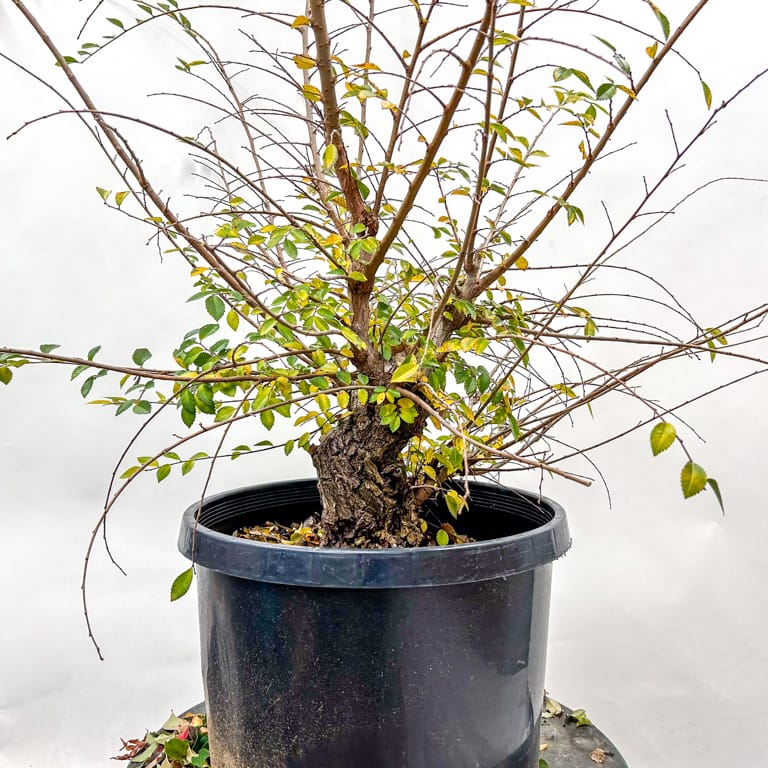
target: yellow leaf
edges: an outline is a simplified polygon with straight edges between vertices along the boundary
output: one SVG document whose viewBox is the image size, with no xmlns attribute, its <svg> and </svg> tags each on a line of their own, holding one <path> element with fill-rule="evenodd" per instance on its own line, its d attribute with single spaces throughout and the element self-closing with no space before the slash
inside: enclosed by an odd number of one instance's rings
<svg viewBox="0 0 768 768">
<path fill-rule="evenodd" d="M 364 341 L 352 330 L 344 326 L 341 330 L 342 335 L 354 346 L 360 349 L 365 349 L 366 345 Z"/>
<path fill-rule="evenodd" d="M 528 268 L 529 264 L 528 260 L 524 256 L 520 255 L 514 263 L 514 266 L 519 269 L 524 270 Z"/>
<path fill-rule="evenodd" d="M 313 102 L 318 102 L 322 100 L 322 96 L 321 92 L 317 87 L 307 84 L 302 87 L 302 92 L 304 96 L 308 101 Z"/>
<path fill-rule="evenodd" d="M 307 56 L 302 54 L 298 54 L 293 57 L 293 61 L 298 68 L 304 70 L 308 70 L 316 67 L 315 60 Z"/>
<path fill-rule="evenodd" d="M 325 148 L 323 155 L 323 163 L 324 169 L 329 170 L 333 168 L 338 158 L 338 151 L 335 145 L 331 144 Z"/>
<path fill-rule="evenodd" d="M 418 364 L 412 356 L 409 356 L 394 372 L 391 379 L 391 383 L 400 383 L 416 381 L 419 375 L 420 368 Z"/>
<path fill-rule="evenodd" d="M 296 29 L 302 26 L 308 26 L 310 22 L 308 18 L 303 15 L 298 15 L 294 20 L 291 25 L 292 28 Z"/>
</svg>

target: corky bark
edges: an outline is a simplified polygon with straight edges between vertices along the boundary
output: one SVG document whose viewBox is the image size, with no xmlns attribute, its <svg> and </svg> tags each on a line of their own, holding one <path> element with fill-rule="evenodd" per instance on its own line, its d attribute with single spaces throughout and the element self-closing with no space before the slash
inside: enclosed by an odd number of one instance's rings
<svg viewBox="0 0 768 768">
<path fill-rule="evenodd" d="M 401 454 L 409 439 L 423 429 L 423 419 L 411 424 L 404 424 L 393 434 L 387 426 L 381 424 L 377 407 L 370 405 L 361 405 L 323 437 L 312 452 L 323 508 L 321 522 L 330 546 L 348 546 L 382 548 L 401 546 L 417 546 L 423 538 L 419 517 L 420 500 L 411 487 Z"/>
</svg>

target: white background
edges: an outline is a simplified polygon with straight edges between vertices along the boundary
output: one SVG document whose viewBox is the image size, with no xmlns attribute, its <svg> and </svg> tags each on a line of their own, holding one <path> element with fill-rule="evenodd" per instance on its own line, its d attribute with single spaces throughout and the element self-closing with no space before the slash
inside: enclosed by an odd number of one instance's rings
<svg viewBox="0 0 768 768">
<path fill-rule="evenodd" d="M 759 377 L 685 412 L 709 442 L 695 446 L 697 460 L 720 479 L 728 514 L 722 517 L 710 493 L 683 503 L 677 485 L 678 456 L 651 460 L 645 430 L 596 456 L 613 492 L 611 509 L 598 485 L 587 491 L 560 481 L 545 484 L 544 491 L 568 508 L 574 549 L 555 567 L 547 688 L 571 707 L 582 707 L 621 749 L 632 768 L 671 766 L 706 768 L 761 764 L 767 757 L 761 728 L 762 694 L 768 684 L 768 608 L 765 594 L 768 491 L 765 483 L 766 383 Z M 137 483 L 114 512 L 110 528 L 113 552 L 129 574 L 125 579 L 96 551 L 90 585 L 90 612 L 106 660 L 100 663 L 87 637 L 80 606 L 80 574 L 87 538 L 100 512 L 107 477 L 138 421 L 85 406 L 64 369 L 23 369 L 11 386 L 0 391 L 0 573 L 3 625 L 0 637 L 0 766 L 6 768 L 103 767 L 124 738 L 140 736 L 176 710 L 201 699 L 194 598 L 168 604 L 169 583 L 186 565 L 174 547 L 180 511 L 195 499 L 200 480 Z M 138 346 L 168 347 L 193 323 L 184 268 L 144 247 L 144 231 L 99 206 L 95 185 L 117 188 L 75 122 L 60 118 L 0 144 L 0 342 L 20 346 L 56 341 L 74 355 L 102 342 L 104 359 L 120 360 Z M 640 257 L 673 277 L 701 315 L 714 305 L 745 306 L 766 300 L 768 280 L 765 246 L 768 223 L 768 186 L 723 185 L 704 195 L 646 243 Z M 717 102 L 766 64 L 764 38 L 768 12 L 755 0 L 737 5 L 712 0 L 683 48 L 700 64 Z M 761 84 L 736 104 L 694 156 L 689 180 L 704 180 L 720 173 L 768 177 L 764 139 L 768 83 Z M 57 106 L 40 88 L 0 61 L 0 135 L 5 136 L 27 118 Z M 214 479 L 214 490 L 266 480 L 312 474 L 307 460 L 276 456 L 223 466 Z M 8 0 L 0 0 L 0 50 L 13 53 L 50 75 L 52 67 Z M 710 375 L 707 363 L 656 379 L 654 393 L 674 397 Z M 701 98 L 687 105 L 662 92 L 647 105 L 669 104 L 683 125 L 702 118 Z M 618 164 L 600 195 L 620 197 L 641 167 Z M 57 30 L 71 29 L 76 12 L 39 1 L 32 4 Z M 89 82 L 106 102 L 122 94 L 120 68 L 106 83 L 89 70 Z M 636 123 L 667 141 L 662 125 Z M 514 476 L 519 485 L 536 488 L 538 479 Z M 669 0 L 670 16 L 688 3 Z"/>
</svg>

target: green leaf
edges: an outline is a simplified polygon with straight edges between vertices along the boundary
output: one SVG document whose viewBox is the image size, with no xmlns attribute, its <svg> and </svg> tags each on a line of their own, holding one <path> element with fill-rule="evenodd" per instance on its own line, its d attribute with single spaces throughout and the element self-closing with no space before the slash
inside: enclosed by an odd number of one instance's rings
<svg viewBox="0 0 768 768">
<path fill-rule="evenodd" d="M 649 4 L 653 11 L 662 28 L 665 40 L 669 39 L 670 31 L 670 23 L 668 19 L 662 11 L 653 3 L 649 1 Z"/>
<path fill-rule="evenodd" d="M 108 21 L 121 29 L 124 29 L 124 25 L 122 21 L 120 19 L 114 18 L 107 18 L 107 22 Z"/>
<path fill-rule="evenodd" d="M 96 189 L 97 192 L 104 202 L 106 202 L 111 194 L 111 190 L 108 190 L 97 186 Z"/>
<path fill-rule="evenodd" d="M 188 745 L 186 741 L 175 737 L 165 743 L 164 750 L 169 760 L 179 762 L 186 761 L 186 757 L 188 749 Z"/>
<path fill-rule="evenodd" d="M 223 300 L 217 294 L 213 294 L 208 296 L 205 302 L 206 309 L 213 318 L 218 321 L 224 314 L 226 306 Z"/>
<path fill-rule="evenodd" d="M 607 40 L 603 38 L 596 35 L 593 35 L 597 40 L 607 47 L 613 52 L 616 52 L 616 47 L 611 43 Z"/>
<path fill-rule="evenodd" d="M 676 436 L 676 431 L 675 426 L 667 422 L 661 422 L 655 425 L 651 431 L 650 440 L 652 452 L 655 457 L 670 447 L 674 443 Z"/>
<path fill-rule="evenodd" d="M 689 498 L 697 494 L 703 490 L 707 483 L 707 475 L 704 469 L 700 466 L 689 460 L 683 468 L 681 472 L 681 485 L 684 498 Z"/>
<path fill-rule="evenodd" d="M 222 406 L 217 412 L 214 422 L 222 422 L 227 420 L 234 416 L 236 411 L 235 407 L 229 406 Z"/>
<path fill-rule="evenodd" d="M 87 354 L 87 360 L 92 361 L 101 348 L 101 347 L 102 346 L 98 345 L 92 348 L 91 348 Z"/>
<path fill-rule="evenodd" d="M 267 430 L 271 430 L 274 425 L 275 421 L 275 416 L 273 410 L 261 411 L 260 418 L 261 422 Z"/>
<path fill-rule="evenodd" d="M 614 55 L 614 60 L 623 73 L 629 77 L 631 77 L 631 68 L 628 62 L 624 57 L 617 53 Z"/>
<path fill-rule="evenodd" d="M 586 713 L 584 709 L 577 709 L 568 714 L 568 718 L 576 722 L 577 727 L 587 726 L 592 724 Z"/>
<path fill-rule="evenodd" d="M 84 382 L 82 386 L 80 391 L 83 398 L 87 397 L 91 390 L 96 377 L 97 376 L 91 376 Z"/>
<path fill-rule="evenodd" d="M 200 411 L 207 414 L 214 414 L 216 412 L 212 389 L 209 384 L 204 384 L 197 388 L 194 397 L 195 404 Z"/>
<path fill-rule="evenodd" d="M 701 83 L 707 108 L 710 109 L 712 104 L 712 93 L 710 88 L 706 82 L 702 80 Z"/>
<path fill-rule="evenodd" d="M 436 537 L 436 541 L 439 546 L 445 546 L 449 544 L 449 537 L 446 531 L 442 528 L 437 531 Z"/>
<path fill-rule="evenodd" d="M 179 400 L 182 408 L 184 411 L 188 411 L 195 415 L 197 408 L 195 397 L 189 388 L 184 388 L 179 395 Z"/>
<path fill-rule="evenodd" d="M 208 748 L 202 747 L 197 754 L 191 757 L 189 763 L 195 768 L 210 768 L 210 762 L 208 762 L 209 756 L 210 754 Z"/>
<path fill-rule="evenodd" d="M 13 377 L 13 373 L 11 369 L 7 367 L 2 367 L 0 370 L 0 380 L 4 385 L 8 385 Z"/>
<path fill-rule="evenodd" d="M 178 575 L 173 582 L 170 593 L 171 601 L 175 601 L 187 593 L 189 590 L 193 580 L 193 570 L 191 567 Z"/>
<path fill-rule="evenodd" d="M 151 352 L 145 348 L 138 348 L 133 352 L 132 359 L 137 366 L 142 367 L 147 360 L 152 356 Z"/>
<path fill-rule="evenodd" d="M 616 95 L 617 91 L 615 84 L 608 82 L 599 86 L 596 91 L 596 99 L 601 100 L 607 100 L 611 99 Z"/>
<path fill-rule="evenodd" d="M 392 383 L 400 383 L 416 381 L 419 375 L 420 367 L 412 355 L 411 355 L 395 370 L 390 381 Z"/>
<path fill-rule="evenodd" d="M 148 401 L 144 400 L 136 401 L 132 409 L 134 414 L 142 415 L 146 415 L 151 413 L 152 408 L 152 404 Z M 128 401 L 128 405 L 130 405 L 132 401 Z"/>
<path fill-rule="evenodd" d="M 554 69 L 553 74 L 553 78 L 556 82 L 564 80 L 571 76 L 574 70 L 560 66 L 559 66 Z"/>
<path fill-rule="evenodd" d="M 457 518 L 462 508 L 465 504 L 464 498 L 455 490 L 449 490 L 445 495 L 445 499 L 448 510 L 453 517 Z"/>
<path fill-rule="evenodd" d="M 60 347 L 60 345 L 56 344 L 41 344 L 40 347 L 40 351 L 47 354 Z"/>
<path fill-rule="evenodd" d="M 130 191 L 123 191 L 116 193 L 115 198 L 116 206 L 120 207 L 123 201 L 130 195 Z"/>
<path fill-rule="evenodd" d="M 709 477 L 707 480 L 707 484 L 709 485 L 716 497 L 722 512 L 724 516 L 725 514 L 724 504 L 718 482 L 713 478 Z"/>
<path fill-rule="evenodd" d="M 156 473 L 156 478 L 158 483 L 164 479 L 170 474 L 171 470 L 171 464 L 167 464 L 159 467 Z"/>
<path fill-rule="evenodd" d="M 233 331 L 237 331 L 239 325 L 240 317 L 237 312 L 233 308 L 227 313 L 226 320 L 227 324 Z"/>
</svg>

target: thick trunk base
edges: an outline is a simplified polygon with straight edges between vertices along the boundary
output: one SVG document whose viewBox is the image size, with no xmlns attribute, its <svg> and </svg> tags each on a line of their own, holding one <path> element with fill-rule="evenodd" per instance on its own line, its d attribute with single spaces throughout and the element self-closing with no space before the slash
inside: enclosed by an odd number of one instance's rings
<svg viewBox="0 0 768 768">
<path fill-rule="evenodd" d="M 419 518 L 419 501 L 411 489 L 401 455 L 402 450 L 419 426 L 405 424 L 395 433 L 381 423 L 376 408 L 372 406 L 360 406 L 352 415 L 338 423 L 332 431 L 323 436 L 312 455 L 323 505 L 322 524 L 330 546 L 379 548 L 420 545 L 424 535 Z"/>
</svg>

